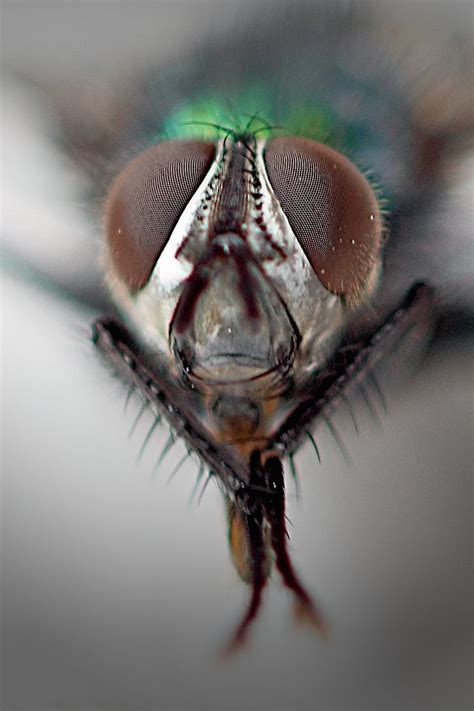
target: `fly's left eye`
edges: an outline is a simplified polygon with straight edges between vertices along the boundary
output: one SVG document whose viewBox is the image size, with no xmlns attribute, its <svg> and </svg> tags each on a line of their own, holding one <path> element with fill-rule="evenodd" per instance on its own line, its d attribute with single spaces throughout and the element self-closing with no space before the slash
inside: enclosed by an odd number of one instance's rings
<svg viewBox="0 0 474 711">
<path fill-rule="evenodd" d="M 130 163 L 117 178 L 110 191 L 106 207 L 106 238 L 112 263 L 119 277 L 135 293 L 146 284 L 159 257 L 184 209 L 204 179 L 213 161 L 215 150 L 214 144 L 196 141 L 167 141 L 146 150 Z"/>
<path fill-rule="evenodd" d="M 269 180 L 294 233 L 319 279 L 330 292 L 342 296 L 351 304 L 358 304 L 370 288 L 380 260 L 382 221 L 376 197 L 368 181 L 348 159 L 332 149 L 309 139 L 290 137 L 270 139 L 265 152 L 265 161 Z"/>
</svg>

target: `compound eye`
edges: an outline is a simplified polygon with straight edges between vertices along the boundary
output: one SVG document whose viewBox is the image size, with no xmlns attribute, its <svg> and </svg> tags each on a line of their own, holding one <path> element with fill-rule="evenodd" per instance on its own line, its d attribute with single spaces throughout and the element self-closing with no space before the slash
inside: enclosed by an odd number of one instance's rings
<svg viewBox="0 0 474 711">
<path fill-rule="evenodd" d="M 105 220 L 107 243 L 112 264 L 119 277 L 133 293 L 145 285 L 182 212 L 204 179 L 213 161 L 215 148 L 213 143 L 193 141 L 168 141 L 157 145 L 145 151 L 130 163 L 115 180 L 108 195 Z"/>
<path fill-rule="evenodd" d="M 349 160 L 331 148 L 308 139 L 293 137 L 282 137 L 269 140 L 265 153 L 266 168 L 270 182 L 293 231 L 320 281 L 330 292 L 342 296 L 353 305 L 357 305 L 375 284 L 375 276 L 380 259 L 382 228 L 382 221 L 376 197 L 368 181 Z"/>
</svg>

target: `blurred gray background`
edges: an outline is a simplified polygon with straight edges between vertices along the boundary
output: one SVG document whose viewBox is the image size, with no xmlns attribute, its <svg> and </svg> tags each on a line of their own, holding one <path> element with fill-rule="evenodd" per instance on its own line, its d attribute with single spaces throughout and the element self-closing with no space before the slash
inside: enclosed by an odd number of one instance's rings
<svg viewBox="0 0 474 711">
<path fill-rule="evenodd" d="M 198 465 L 188 461 L 167 487 L 166 480 L 183 452 L 177 444 L 156 473 L 151 473 L 167 434 L 161 431 L 137 465 L 136 458 L 151 420 L 143 418 L 130 439 L 128 434 L 139 407 L 133 400 L 123 414 L 126 390 L 98 363 L 88 343 L 87 330 L 96 313 L 61 299 L 10 269 L 2 277 L 2 617 L 3 709 L 66 711 L 200 709 L 312 709 L 331 710 L 471 709 L 472 703 L 472 353 L 468 343 L 446 344 L 409 387 L 388 395 L 389 411 L 378 430 L 359 404 L 361 433 L 356 435 L 342 412 L 337 422 L 355 464 L 347 466 L 332 439 L 320 431 L 321 467 L 309 447 L 296 457 L 302 493 L 299 502 L 288 484 L 291 548 L 298 571 L 323 608 L 331 629 L 327 643 L 292 622 L 290 601 L 276 576 L 266 591 L 263 614 L 253 630 L 249 648 L 223 666 L 215 657 L 241 612 L 246 594 L 228 558 L 223 501 L 212 483 L 200 503 L 189 503 Z M 154 62 L 176 61 L 215 33 L 231 33 L 235 24 L 253 16 L 262 23 L 272 14 L 273 5 L 194 1 L 120 4 L 114 2 L 4 3 L 2 39 L 4 66 L 39 80 L 72 82 L 91 73 L 111 76 Z M 58 190 L 64 170 L 33 137 L 42 111 L 15 91 L 16 100 L 5 104 L 3 146 L 4 232 L 8 242 L 34 255 L 34 260 L 75 259 L 80 232 L 90 227 L 81 207 Z M 448 34 L 471 19 L 469 4 L 422 3 L 411 9 L 424 25 Z M 379 3 L 387 13 L 410 12 L 409 4 Z M 56 209 L 48 203 L 57 189 L 61 199 Z"/>
</svg>

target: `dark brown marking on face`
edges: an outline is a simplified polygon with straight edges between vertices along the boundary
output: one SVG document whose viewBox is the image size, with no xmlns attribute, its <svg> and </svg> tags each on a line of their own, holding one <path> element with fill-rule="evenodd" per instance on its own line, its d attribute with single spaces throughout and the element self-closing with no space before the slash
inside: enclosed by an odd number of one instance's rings
<svg viewBox="0 0 474 711">
<path fill-rule="evenodd" d="M 183 334 L 192 324 L 199 299 L 209 284 L 213 266 L 215 261 L 221 259 L 233 259 L 238 275 L 240 292 L 245 305 L 248 318 L 255 320 L 259 318 L 260 312 L 256 296 L 256 289 L 249 265 L 251 258 L 247 248 L 244 243 L 234 245 L 226 252 L 220 243 L 212 241 L 208 250 L 194 268 L 190 276 L 185 280 L 182 293 L 173 316 L 173 329 L 176 334 Z"/>
<path fill-rule="evenodd" d="M 239 141 L 231 142 L 229 161 L 223 174 L 218 196 L 212 212 L 210 233 L 212 237 L 225 233 L 242 233 L 242 223 L 244 222 L 247 208 L 248 186 L 248 170 L 249 154 L 244 145 Z"/>
</svg>

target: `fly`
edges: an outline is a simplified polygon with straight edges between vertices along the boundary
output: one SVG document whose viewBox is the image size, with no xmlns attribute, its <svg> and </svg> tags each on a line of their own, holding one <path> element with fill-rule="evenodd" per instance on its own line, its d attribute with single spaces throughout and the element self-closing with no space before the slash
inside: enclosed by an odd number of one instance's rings
<svg viewBox="0 0 474 711">
<path fill-rule="evenodd" d="M 239 575 L 252 588 L 248 605 L 229 643 L 229 651 L 243 644 L 261 605 L 262 594 L 274 564 L 294 599 L 295 613 L 325 635 L 325 622 L 319 608 L 298 577 L 288 552 L 283 464 L 311 434 L 317 419 L 325 418 L 331 428 L 330 413 L 336 402 L 373 369 L 411 329 L 428 319 L 433 303 L 433 291 L 425 284 L 415 284 L 400 306 L 357 343 L 343 340 L 347 325 L 373 301 L 381 277 L 384 225 L 382 204 L 370 180 L 342 153 L 310 137 L 278 135 L 265 124 L 252 131 L 249 125 L 262 122 L 253 114 L 245 131 L 195 120 L 196 137 L 161 141 L 144 151 L 123 169 L 110 188 L 105 209 L 105 260 L 110 288 L 127 319 L 128 329 L 117 320 L 99 319 L 93 326 L 93 341 L 112 366 L 168 423 L 173 436 L 181 437 L 219 484 L 226 500 L 231 556 Z M 209 124 L 218 134 L 213 142 L 198 133 Z"/>
<path fill-rule="evenodd" d="M 299 15 L 287 43 L 287 27 L 273 27 L 262 37 L 258 28 L 225 47 L 207 49 L 195 63 L 141 79 L 116 113 L 97 123 L 111 131 L 105 139 L 86 128 L 64 140 L 93 172 L 95 194 L 106 194 L 104 263 L 107 281 L 121 318 L 98 318 L 91 331 L 94 344 L 116 371 L 170 429 L 169 447 L 179 436 L 200 461 L 199 477 L 216 480 L 222 491 L 227 512 L 230 553 L 236 569 L 251 591 L 249 602 L 227 646 L 231 651 L 244 642 L 259 611 L 263 593 L 274 566 L 294 599 L 295 614 L 325 635 L 326 619 L 294 568 L 288 548 L 284 469 L 304 442 L 311 442 L 319 459 L 317 425 L 322 422 L 340 442 L 332 417 L 338 405 L 350 407 L 353 394 L 368 380 L 378 392 L 377 367 L 408 344 L 423 345 L 445 294 L 439 295 L 439 271 L 450 277 L 448 260 L 439 257 L 446 245 L 438 214 L 441 176 L 450 150 L 462 152 L 468 121 L 424 123 L 386 64 L 386 48 L 368 20 L 368 9 L 352 14 L 326 8 L 320 17 Z M 110 176 L 103 166 L 114 163 Z"/>
</svg>

